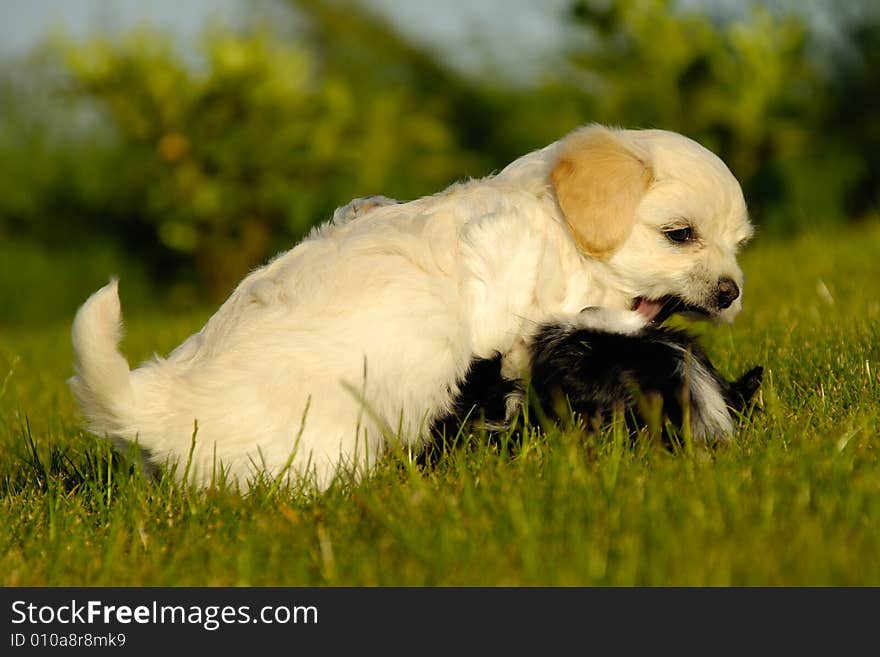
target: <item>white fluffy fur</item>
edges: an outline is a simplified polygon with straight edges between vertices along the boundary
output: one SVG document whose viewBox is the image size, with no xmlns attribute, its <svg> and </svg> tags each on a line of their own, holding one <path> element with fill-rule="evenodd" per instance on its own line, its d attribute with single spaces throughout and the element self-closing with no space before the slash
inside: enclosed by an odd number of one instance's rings
<svg viewBox="0 0 880 657">
<path fill-rule="evenodd" d="M 693 415 L 689 425 L 693 433 L 693 439 L 699 442 L 710 442 L 714 440 L 728 442 L 733 434 L 734 428 L 727 402 L 722 395 L 715 377 L 707 371 L 698 360 L 686 358 L 681 368 L 686 370 L 686 378 L 689 387 L 688 398 L 690 402 L 689 409 Z"/>
<path fill-rule="evenodd" d="M 495 176 L 456 184 L 441 193 L 409 202 L 375 207 L 353 221 L 329 222 L 315 229 L 307 239 L 246 277 L 200 332 L 188 338 L 165 359 L 157 357 L 131 372 L 118 351 L 120 308 L 116 281 L 97 291 L 78 311 L 72 331 L 78 366 L 71 383 L 93 433 L 125 441 L 137 441 L 155 465 L 188 460 L 195 422 L 199 423 L 189 474 L 204 484 L 221 464 L 243 486 L 261 468 L 274 476 L 306 476 L 323 489 L 343 467 L 362 475 L 394 441 L 417 450 L 431 421 L 448 409 L 472 358 L 504 353 L 513 370 L 521 361 L 523 345 L 536 325 L 551 316 L 575 315 L 587 305 L 630 311 L 636 298 L 675 294 L 708 309 L 719 277 L 730 277 L 742 288 L 742 274 L 735 260 L 737 246 L 752 233 L 739 185 L 718 157 L 682 135 L 657 130 L 621 131 L 591 125 L 519 159 Z M 624 175 L 614 166 L 591 160 L 591 144 L 625 151 L 624 166 L 645 168 Z M 699 241 L 686 246 L 672 244 L 660 230 L 684 220 L 697 230 Z M 713 315 L 728 321 L 740 310 L 741 298 Z M 584 200 L 571 190 L 574 185 L 596 187 Z M 557 182 L 565 158 L 567 169 L 583 175 Z M 589 241 L 598 235 L 608 237 L 592 256 Z M 626 313 L 633 327 L 643 321 L 634 313 Z M 615 193 L 603 198 L 605 185 Z"/>
</svg>

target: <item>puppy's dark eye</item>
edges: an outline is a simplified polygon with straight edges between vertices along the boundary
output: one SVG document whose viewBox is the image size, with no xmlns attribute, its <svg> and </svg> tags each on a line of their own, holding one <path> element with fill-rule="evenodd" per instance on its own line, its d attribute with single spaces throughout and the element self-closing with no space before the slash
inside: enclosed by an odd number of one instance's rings
<svg viewBox="0 0 880 657">
<path fill-rule="evenodd" d="M 683 227 L 664 231 L 665 236 L 671 241 L 675 243 L 687 243 L 694 240 L 694 230 L 690 227 Z"/>
</svg>

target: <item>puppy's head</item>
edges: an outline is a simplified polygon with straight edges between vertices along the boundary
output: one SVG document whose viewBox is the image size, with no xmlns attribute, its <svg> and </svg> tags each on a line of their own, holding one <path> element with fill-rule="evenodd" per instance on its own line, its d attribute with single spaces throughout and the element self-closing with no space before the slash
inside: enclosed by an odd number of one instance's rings
<svg viewBox="0 0 880 657">
<path fill-rule="evenodd" d="M 676 133 L 659 130 L 619 130 L 590 125 L 571 134 L 562 141 L 550 177 L 561 210 L 582 253 L 603 263 L 608 285 L 614 288 L 631 308 L 640 311 L 648 320 L 659 323 L 675 312 L 692 313 L 730 322 L 741 309 L 743 274 L 735 259 L 738 249 L 753 233 L 740 185 L 721 160 L 699 144 Z"/>
</svg>

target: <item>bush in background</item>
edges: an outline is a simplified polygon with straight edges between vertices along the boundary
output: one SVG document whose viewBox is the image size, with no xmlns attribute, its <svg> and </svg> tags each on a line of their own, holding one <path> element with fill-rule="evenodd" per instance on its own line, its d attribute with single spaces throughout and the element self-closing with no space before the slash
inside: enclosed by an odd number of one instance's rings
<svg viewBox="0 0 880 657">
<path fill-rule="evenodd" d="M 201 50 L 203 61 L 189 67 L 160 35 L 142 31 L 118 43 L 99 41 L 64 48 L 64 60 L 72 82 L 70 92 L 98 100 L 102 119 L 112 124 L 125 159 L 118 182 L 130 188 L 142 190 L 140 222 L 150 229 L 156 248 L 192 258 L 200 281 L 216 296 L 223 296 L 246 271 L 264 259 L 279 237 L 297 237 L 351 196 L 382 190 L 419 192 L 437 189 L 466 167 L 466 161 L 445 124 L 437 117 L 421 111 L 420 100 L 404 87 L 361 96 L 346 81 L 320 71 L 312 52 L 298 44 L 283 43 L 263 31 L 242 35 L 212 30 L 206 35 Z"/>
</svg>

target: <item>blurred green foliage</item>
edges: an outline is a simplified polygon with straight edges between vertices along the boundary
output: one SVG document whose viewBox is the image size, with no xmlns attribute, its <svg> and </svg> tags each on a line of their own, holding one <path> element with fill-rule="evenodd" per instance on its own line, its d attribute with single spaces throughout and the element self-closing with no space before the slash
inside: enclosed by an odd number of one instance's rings
<svg viewBox="0 0 880 657">
<path fill-rule="evenodd" d="M 578 125 L 591 121 L 679 130 L 721 154 L 743 183 L 754 217 L 767 232 L 787 233 L 811 225 L 843 221 L 876 212 L 880 185 L 880 59 L 880 17 L 865 1 L 838 25 L 849 47 L 838 53 L 821 52 L 804 14 L 773 13 L 756 5 L 739 19 L 718 19 L 666 0 L 576 1 L 566 15 L 568 38 L 560 40 L 561 64 L 526 87 L 486 73 L 470 75 L 448 68 L 440 56 L 417 46 L 360 4 L 304 0 L 287 4 L 296 29 L 206 29 L 194 58 L 178 50 L 166 35 L 141 29 L 114 40 L 98 37 L 85 42 L 55 41 L 26 63 L 4 69 L 0 87 L 0 234 L 68 249 L 98 239 L 117 244 L 145 264 L 178 280 L 194 280 L 203 292 L 219 298 L 249 269 L 296 239 L 353 196 L 378 193 L 406 199 L 437 191 L 459 178 L 489 174 L 518 155 L 556 139 Z"/>
<path fill-rule="evenodd" d="M 218 295 L 268 253 L 274 236 L 300 236 L 319 218 L 328 216 L 339 200 L 380 188 L 423 193 L 444 185 L 463 169 L 463 159 L 443 122 L 420 109 L 420 99 L 405 87 L 392 88 L 386 93 L 360 96 L 356 88 L 336 74 L 319 72 L 313 51 L 298 43 L 283 43 L 263 30 L 241 35 L 209 30 L 200 46 L 202 60 L 196 68 L 187 64 L 161 35 L 141 31 L 116 44 L 101 40 L 63 46 L 59 52 L 70 79 L 69 93 L 99 100 L 102 120 L 115 127 L 118 148 L 126 155 L 116 172 L 106 172 L 128 189 L 140 190 L 138 222 L 148 226 L 156 248 L 191 256 L 200 280 Z"/>
<path fill-rule="evenodd" d="M 869 85 L 880 82 L 876 43 L 860 44 L 850 39 L 849 61 L 821 62 L 830 54 L 819 46 L 803 14 L 774 13 L 757 3 L 743 19 L 713 22 L 695 9 L 676 11 L 672 0 L 619 0 L 610 4 L 585 0 L 575 4 L 574 17 L 584 28 L 584 39 L 574 46 L 570 59 L 600 120 L 639 126 L 655 126 L 680 131 L 708 146 L 726 161 L 743 184 L 753 213 L 764 227 L 780 232 L 851 218 L 855 206 L 877 208 L 879 188 L 867 180 L 869 158 L 880 165 L 880 140 L 868 141 L 856 132 L 846 135 L 828 125 L 845 109 L 866 120 L 872 112 L 855 108 L 872 96 L 876 105 L 880 87 Z M 840 30 L 862 30 L 880 37 L 880 14 L 863 3 L 864 14 L 839 23 Z M 836 88 L 846 74 L 858 76 L 864 96 L 858 100 Z"/>
</svg>

